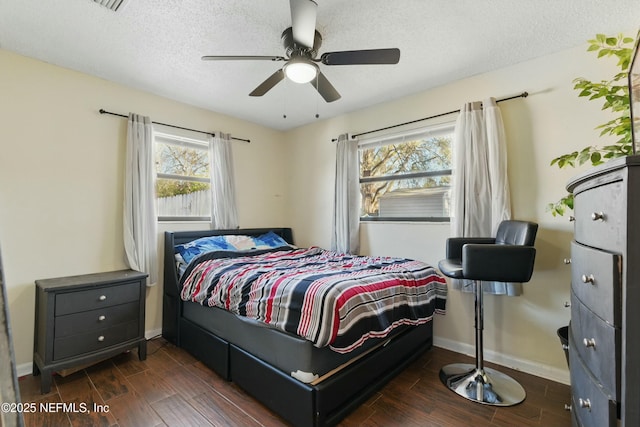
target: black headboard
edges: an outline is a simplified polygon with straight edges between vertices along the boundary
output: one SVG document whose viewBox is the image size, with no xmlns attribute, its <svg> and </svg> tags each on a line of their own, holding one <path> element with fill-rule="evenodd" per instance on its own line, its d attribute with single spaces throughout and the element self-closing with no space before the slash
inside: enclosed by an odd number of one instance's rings
<svg viewBox="0 0 640 427">
<path fill-rule="evenodd" d="M 171 240 L 171 247 L 181 244 L 203 237 L 223 235 L 239 235 L 258 236 L 272 231 L 281 237 L 290 244 L 294 244 L 291 228 L 250 228 L 248 229 L 213 230 L 188 231 L 180 232 L 165 232 L 165 246 L 166 248 L 167 238 L 169 235 Z"/>
</svg>

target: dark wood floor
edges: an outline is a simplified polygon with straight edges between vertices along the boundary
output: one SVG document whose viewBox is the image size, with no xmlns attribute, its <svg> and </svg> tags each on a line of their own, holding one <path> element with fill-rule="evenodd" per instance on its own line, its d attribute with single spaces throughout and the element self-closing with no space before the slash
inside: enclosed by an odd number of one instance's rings
<svg viewBox="0 0 640 427">
<path fill-rule="evenodd" d="M 94 404 L 103 406 L 89 413 L 59 411 L 47 414 L 39 411 L 24 414 L 25 426 L 117 426 L 121 427 L 168 426 L 287 426 L 284 421 L 264 407 L 233 384 L 225 381 L 184 351 L 160 339 L 149 341 L 149 352 L 146 362 L 139 361 L 136 352 L 127 353 L 64 377 L 55 376 L 51 392 L 45 395 L 40 394 L 39 377 L 27 376 L 19 379 L 22 403 L 57 402 L 83 404 L 92 409 Z M 440 348 L 432 348 L 342 422 L 340 426 L 399 426 L 442 427 L 465 426 L 537 426 L 554 427 L 571 426 L 570 414 L 564 410 L 564 404 L 569 402 L 569 386 L 503 368 L 501 370 L 517 379 L 527 391 L 527 399 L 517 406 L 499 408 L 473 403 L 452 393 L 441 384 L 438 377 L 439 368 L 449 363 L 472 363 L 472 359 Z"/>
</svg>

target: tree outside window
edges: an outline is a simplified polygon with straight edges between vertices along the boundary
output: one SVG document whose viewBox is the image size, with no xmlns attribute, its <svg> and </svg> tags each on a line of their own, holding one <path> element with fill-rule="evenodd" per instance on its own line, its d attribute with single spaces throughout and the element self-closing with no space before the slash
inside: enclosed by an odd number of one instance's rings
<svg viewBox="0 0 640 427">
<path fill-rule="evenodd" d="M 452 155 L 453 123 L 433 129 L 426 128 L 419 132 L 400 137 L 394 136 L 387 140 L 379 139 L 373 143 L 361 142 L 360 157 L 360 186 L 362 199 L 361 212 L 361 219 L 366 220 L 384 219 L 388 220 L 401 219 L 424 220 L 433 219 L 438 220 L 449 219 L 448 202 L 450 195 Z"/>
<path fill-rule="evenodd" d="M 159 220 L 210 220 L 211 212 L 211 200 L 210 189 L 211 185 L 209 152 L 208 143 L 204 140 L 195 140 L 159 132 L 155 137 L 156 147 L 156 170 L 157 174 L 156 189 L 158 212 Z"/>
</svg>

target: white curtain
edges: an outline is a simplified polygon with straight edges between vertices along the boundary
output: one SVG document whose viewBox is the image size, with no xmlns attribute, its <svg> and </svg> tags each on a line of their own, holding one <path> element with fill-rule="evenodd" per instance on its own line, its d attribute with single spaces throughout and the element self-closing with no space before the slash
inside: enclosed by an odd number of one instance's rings
<svg viewBox="0 0 640 427">
<path fill-rule="evenodd" d="M 451 226 L 453 237 L 487 237 L 494 236 L 501 221 L 511 218 L 510 197 L 507 175 L 507 164 L 506 141 L 501 113 L 493 97 L 480 102 L 466 103 L 461 109 L 456 125 L 454 137 L 454 176 Z M 483 287 L 484 292 L 495 294 L 518 295 L 522 294 L 522 285 L 518 283 L 484 282 Z M 473 284 L 467 281 L 453 280 L 453 288 L 474 293 Z"/>
<path fill-rule="evenodd" d="M 216 132 L 216 137 L 209 136 L 211 173 L 212 225 L 213 229 L 234 229 L 239 227 L 236 197 L 231 136 L 221 132 Z"/>
<path fill-rule="evenodd" d="M 130 268 L 149 274 L 147 281 L 148 286 L 156 285 L 158 277 L 157 217 L 155 199 L 155 178 L 156 174 L 154 168 L 153 130 L 150 118 L 130 113 L 128 120 L 125 174 L 124 223 L 124 243 L 127 262 Z"/>
<path fill-rule="evenodd" d="M 357 254 L 359 250 L 359 227 L 360 205 L 359 174 L 358 148 L 357 140 L 349 138 L 348 134 L 343 134 L 338 137 L 336 153 L 336 163 L 335 186 L 332 238 L 331 248 L 335 251 L 346 253 Z"/>
<path fill-rule="evenodd" d="M 494 97 L 483 101 L 483 109 L 485 117 L 485 121 L 487 141 L 490 185 L 492 198 L 491 211 L 491 236 L 495 236 L 498 227 L 501 222 L 505 220 L 511 219 L 511 208 L 510 193 L 507 172 L 507 156 L 506 139 L 501 112 Z"/>
</svg>

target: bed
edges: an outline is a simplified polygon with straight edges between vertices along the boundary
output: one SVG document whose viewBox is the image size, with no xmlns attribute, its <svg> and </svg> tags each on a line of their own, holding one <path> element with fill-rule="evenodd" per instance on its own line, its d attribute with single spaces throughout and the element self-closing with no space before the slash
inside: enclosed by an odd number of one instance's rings
<svg viewBox="0 0 640 427">
<path fill-rule="evenodd" d="M 225 379 L 233 382 L 292 424 L 298 426 L 334 426 L 432 345 L 432 318 L 435 313 L 445 313 L 446 281 L 431 267 L 416 261 L 379 257 L 375 259 L 335 254 L 319 248 L 295 248 L 291 228 L 254 228 L 249 229 L 165 232 L 164 255 L 163 338 L 188 351 Z M 387 302 L 375 301 L 349 306 L 344 293 L 377 288 L 390 280 L 377 278 L 383 269 L 385 277 L 392 277 L 394 270 L 415 268 L 418 279 L 399 273 L 406 289 L 419 304 L 409 304 L 409 308 L 392 303 L 394 308 L 385 312 L 399 312 L 401 320 L 381 317 L 375 327 L 361 310 L 374 310 Z M 339 293 L 345 312 L 337 310 L 327 295 L 334 293 L 316 291 L 332 279 L 349 288 Z M 306 269 L 294 288 L 298 290 L 303 282 L 305 291 L 280 294 L 281 290 L 293 287 L 292 275 L 280 263 Z M 317 321 L 319 306 L 340 320 L 328 325 Z M 321 275 L 319 270 L 330 263 L 334 269 L 331 274 Z M 342 270 L 336 273 L 335 268 L 358 270 L 343 278 Z M 300 305 L 311 307 L 305 314 L 295 314 Z M 257 286 L 263 279 L 279 286 Z M 398 298 L 379 290 L 384 300 Z M 215 240 L 213 249 L 199 243 Z M 352 274 L 356 275 L 357 285 L 350 284 Z M 198 249 L 194 255 L 190 252 L 194 246 Z M 278 302 L 287 300 L 286 308 Z M 223 247 L 230 241 L 233 247 Z"/>
</svg>

